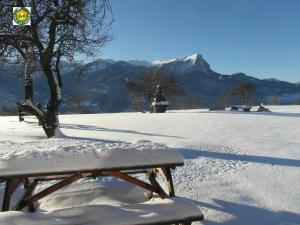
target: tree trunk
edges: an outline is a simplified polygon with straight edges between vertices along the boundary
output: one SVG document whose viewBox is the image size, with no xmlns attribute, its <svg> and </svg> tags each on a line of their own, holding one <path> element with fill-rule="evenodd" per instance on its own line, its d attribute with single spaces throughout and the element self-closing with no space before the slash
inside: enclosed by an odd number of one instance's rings
<svg viewBox="0 0 300 225">
<path fill-rule="evenodd" d="M 31 47 L 27 47 L 26 50 L 25 66 L 24 73 L 25 94 L 25 101 L 33 101 L 33 88 L 32 75 L 32 71 L 34 63 L 34 55 L 33 48 Z"/>
<path fill-rule="evenodd" d="M 59 124 L 58 117 L 58 110 L 59 104 L 61 100 L 61 82 L 59 82 L 57 76 L 53 71 L 51 65 L 51 57 L 47 57 L 46 53 L 42 58 L 41 56 L 41 64 L 46 75 L 50 92 L 50 99 L 47 106 L 47 110 L 44 110 L 33 102 L 33 96 L 32 68 L 34 63 L 34 54 L 32 49 L 28 49 L 26 56 L 25 63 L 25 71 L 24 69 L 25 77 L 24 81 L 25 85 L 25 102 L 23 105 L 18 104 L 18 109 L 23 113 L 28 113 L 37 117 L 45 132 L 48 138 L 53 137 L 57 128 Z M 59 70 L 58 73 L 59 76 Z"/>
<path fill-rule="evenodd" d="M 52 137 L 55 135 L 55 131 L 58 125 L 59 125 L 58 114 L 58 109 L 61 99 L 61 89 L 58 80 L 51 67 L 51 63 L 47 65 L 43 65 L 43 68 L 46 75 L 50 92 L 50 99 L 47 106 L 47 110 L 45 113 L 45 119 L 47 127 L 45 131 L 47 137 Z"/>
</svg>

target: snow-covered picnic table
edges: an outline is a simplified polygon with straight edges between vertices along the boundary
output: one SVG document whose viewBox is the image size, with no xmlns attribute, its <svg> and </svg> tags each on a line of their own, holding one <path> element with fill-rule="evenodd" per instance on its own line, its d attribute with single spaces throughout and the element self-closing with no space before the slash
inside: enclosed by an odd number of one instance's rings
<svg viewBox="0 0 300 225">
<path fill-rule="evenodd" d="M 183 166 L 183 159 L 179 153 L 159 147 L 157 148 L 149 142 L 140 142 L 135 144 L 123 143 L 107 143 L 99 142 L 95 143 L 80 141 L 70 145 L 52 142 L 39 141 L 20 145 L 18 149 L 18 143 L 13 143 L 7 142 L 7 148 L 13 145 L 15 150 L 8 151 L 0 157 L 0 179 L 6 182 L 5 191 L 3 198 L 2 212 L 12 210 L 20 211 L 27 207 L 30 212 L 35 212 L 34 203 L 56 191 L 82 178 L 88 177 L 109 176 L 115 177 L 147 190 L 150 199 L 155 192 L 161 199 L 158 203 L 166 206 L 169 216 L 164 217 L 164 215 L 160 218 L 159 213 L 154 210 L 154 221 L 151 216 L 142 223 L 135 219 L 129 220 L 129 224 L 162 224 L 179 223 L 188 224 L 193 221 L 204 219 L 201 211 L 196 205 L 188 201 L 176 198 L 171 201 L 167 198 L 174 198 L 175 194 L 171 170 L 178 166 Z M 15 206 L 10 205 L 12 195 L 22 183 L 24 187 L 24 193 Z M 57 182 L 42 190 L 37 193 L 32 193 L 39 182 L 45 180 L 58 180 Z M 161 174 L 165 179 L 167 183 L 168 191 L 165 191 L 156 179 L 157 174 Z M 140 206 L 144 210 L 153 210 L 153 203 L 141 205 L 130 206 L 138 210 Z M 131 174 L 147 173 L 148 183 L 131 175 Z M 8 223 L 11 214 L 2 213 L 0 217 L 0 222 L 3 220 Z M 105 220 L 106 216 L 98 212 L 102 215 L 97 224 L 109 224 Z M 37 216 L 41 221 L 46 220 L 52 213 L 45 214 Z M 132 213 L 127 215 L 123 212 L 120 216 L 124 219 L 132 217 Z M 178 208 L 186 208 L 189 212 L 184 210 L 177 214 Z M 20 217 L 25 217 L 21 212 Z M 32 218 L 31 216 L 24 219 L 24 220 Z M 98 207 L 100 211 L 104 207 Z M 115 219 L 122 221 L 122 218 Z M 140 220 L 140 215 L 136 215 Z"/>
</svg>

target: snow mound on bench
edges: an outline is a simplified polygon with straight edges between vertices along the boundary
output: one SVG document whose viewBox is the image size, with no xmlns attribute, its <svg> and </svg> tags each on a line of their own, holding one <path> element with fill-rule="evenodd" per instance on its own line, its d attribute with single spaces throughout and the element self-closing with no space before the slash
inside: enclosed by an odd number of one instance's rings
<svg viewBox="0 0 300 225">
<path fill-rule="evenodd" d="M 200 208 L 192 202 L 183 198 L 176 197 L 171 199 L 153 199 L 144 203 L 136 204 L 104 205 L 93 205 L 64 209 L 43 213 L 5 212 L 1 213 L 0 224 L 11 225 L 21 224 L 24 225 L 79 225 L 87 224 L 96 225 L 127 225 L 158 224 L 166 222 L 184 221 L 189 218 L 200 219 L 202 215 Z"/>
<path fill-rule="evenodd" d="M 68 139 L 51 139 L 39 141 L 27 142 L 0 141 L 0 152 L 2 152 L 0 159 L 0 176 L 20 174 L 40 173 L 66 171 L 117 168 L 137 167 L 147 165 L 183 164 L 183 159 L 179 153 L 169 150 L 166 146 L 148 141 L 139 141 L 131 143 L 113 141 L 103 141 Z"/>
<path fill-rule="evenodd" d="M 146 190 L 127 182 L 109 177 L 100 177 L 102 178 L 93 179 L 87 178 L 79 180 L 71 184 L 66 187 L 55 192 L 39 200 L 36 206 L 37 211 L 42 212 L 58 210 L 66 208 L 71 208 L 90 205 L 114 205 L 122 203 L 127 204 L 135 204 L 145 202 L 149 200 L 145 192 Z M 56 181 L 51 182 L 43 182 L 38 185 L 34 192 L 37 193 L 43 190 L 48 187 Z M 1 218 L 1 212 L 0 215 Z"/>
</svg>

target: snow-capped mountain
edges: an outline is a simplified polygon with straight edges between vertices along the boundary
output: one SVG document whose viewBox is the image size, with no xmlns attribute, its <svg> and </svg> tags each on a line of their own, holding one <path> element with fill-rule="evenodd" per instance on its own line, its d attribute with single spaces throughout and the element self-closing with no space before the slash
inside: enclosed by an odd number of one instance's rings
<svg viewBox="0 0 300 225">
<path fill-rule="evenodd" d="M 126 61 L 118 60 L 119 61 L 113 60 L 102 60 L 102 64 L 104 62 L 108 63 L 113 64 L 121 62 L 126 62 L 132 65 L 137 66 L 150 67 L 152 66 L 162 68 L 167 71 L 171 73 L 177 74 L 181 74 L 190 72 L 195 71 L 202 72 L 208 74 L 212 73 L 213 72 L 210 68 L 210 66 L 205 60 L 201 54 L 194 54 L 192 55 L 173 59 L 161 60 L 150 61 L 142 60 L 130 60 Z M 99 63 L 99 60 L 96 61 Z"/>
<path fill-rule="evenodd" d="M 78 92 L 82 93 L 85 98 L 80 104 L 86 108 L 89 112 L 117 112 L 130 110 L 132 99 L 124 84 L 124 79 L 135 80 L 139 79 L 140 75 L 152 66 L 163 69 L 177 76 L 183 81 L 183 87 L 189 96 L 198 97 L 202 100 L 202 106 L 208 107 L 216 103 L 221 96 L 228 92 L 241 81 L 250 81 L 255 83 L 256 87 L 256 91 L 252 97 L 254 102 L 264 102 L 268 103 L 268 99 L 272 96 L 277 96 L 280 103 L 285 104 L 294 104 L 297 99 L 300 98 L 300 85 L 272 79 L 261 80 L 247 75 L 243 73 L 237 73 L 230 75 L 225 75 L 212 71 L 209 65 L 199 53 L 194 55 L 173 59 L 149 62 L 140 60 L 136 60 L 124 61 L 108 59 L 98 59 L 83 65 L 85 73 L 84 76 L 80 76 L 79 71 L 72 67 L 66 62 L 61 63 L 61 68 L 63 84 L 63 100 L 60 108 L 61 112 L 68 112 L 70 105 L 70 97 Z M 24 97 L 24 87 L 23 80 L 15 78 L 16 74 L 14 71 L 17 65 L 0 66 L 0 93 L 3 98 L 0 98 L 0 106 L 8 106 L 15 105 L 16 101 L 23 101 Z M 45 76 L 36 74 L 34 77 L 34 99 L 38 102 L 45 104 L 48 98 L 48 88 Z"/>
<path fill-rule="evenodd" d="M 154 61 L 153 60 L 152 65 L 161 67 L 165 69 L 167 71 L 171 73 L 178 74 L 186 73 L 194 71 L 202 72 L 208 74 L 209 74 L 214 71 L 210 70 L 210 66 L 204 59 L 201 54 L 194 54 L 192 55 L 180 58 L 173 59 L 167 60 L 160 60 Z"/>
</svg>

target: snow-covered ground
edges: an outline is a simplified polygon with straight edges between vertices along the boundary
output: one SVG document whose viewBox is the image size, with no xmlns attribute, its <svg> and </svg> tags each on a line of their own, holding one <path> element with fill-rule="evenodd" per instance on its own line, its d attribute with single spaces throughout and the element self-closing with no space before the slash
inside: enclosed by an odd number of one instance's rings
<svg viewBox="0 0 300 225">
<path fill-rule="evenodd" d="M 195 110 L 173 111 L 163 114 L 124 113 L 83 115 L 66 115 L 60 116 L 61 130 L 65 137 L 57 139 L 46 140 L 45 135 L 34 119 L 28 118 L 21 124 L 16 117 L 0 117 L 0 155 L 8 155 L 11 149 L 3 147 L 11 145 L 20 146 L 45 141 L 49 144 L 62 141 L 76 143 L 94 143 L 101 142 L 127 145 L 142 143 L 146 140 L 168 146 L 171 151 L 178 151 L 184 158 L 186 166 L 177 168 L 174 174 L 174 179 L 177 196 L 192 198 L 201 208 L 205 216 L 205 220 L 196 224 L 215 225 L 219 224 L 238 225 L 300 225 L 300 106 L 267 106 L 273 113 L 239 112 L 209 112 L 205 110 Z M 112 202 L 132 202 L 140 203 L 145 200 L 142 196 L 138 197 L 132 194 L 130 185 L 121 189 L 129 194 L 126 198 L 115 195 L 109 195 L 110 192 L 120 193 L 118 181 L 109 179 L 105 182 L 85 180 L 77 182 L 68 188 L 48 197 L 40 202 L 40 210 L 50 209 L 55 210 L 70 206 L 87 205 L 91 203 Z M 114 188 L 107 188 L 104 182 L 114 183 Z"/>
</svg>

